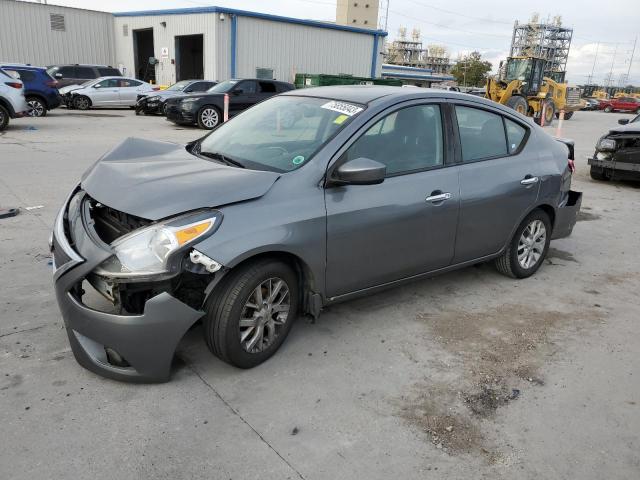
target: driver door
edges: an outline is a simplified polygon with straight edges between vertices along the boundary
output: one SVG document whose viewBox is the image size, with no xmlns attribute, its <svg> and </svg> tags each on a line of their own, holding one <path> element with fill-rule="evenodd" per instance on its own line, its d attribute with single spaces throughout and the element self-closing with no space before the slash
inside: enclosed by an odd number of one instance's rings
<svg viewBox="0 0 640 480">
<path fill-rule="evenodd" d="M 233 89 L 229 98 L 229 110 L 230 116 L 237 114 L 258 102 L 257 89 L 257 85 L 255 81 L 251 80 L 246 80 L 238 83 Z"/>
<path fill-rule="evenodd" d="M 118 79 L 106 79 L 94 85 L 91 95 L 91 99 L 93 106 L 114 106 L 119 104 L 119 94 Z"/>
<path fill-rule="evenodd" d="M 373 185 L 346 185 L 329 187 L 325 191 L 327 218 L 327 249 L 326 290 L 329 297 L 335 297 L 449 266 L 453 257 L 459 205 L 458 167 L 448 163 L 453 159 L 447 153 L 447 137 L 444 133 L 443 107 L 436 103 L 415 103 L 389 113 L 374 123 L 342 153 L 336 165 L 362 157 L 378 161 L 388 167 L 384 183 Z"/>
</svg>

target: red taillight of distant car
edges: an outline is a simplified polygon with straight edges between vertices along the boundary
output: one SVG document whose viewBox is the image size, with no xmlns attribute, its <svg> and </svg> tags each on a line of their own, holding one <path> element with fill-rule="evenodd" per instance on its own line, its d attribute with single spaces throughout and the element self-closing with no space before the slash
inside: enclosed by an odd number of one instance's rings
<svg viewBox="0 0 640 480">
<path fill-rule="evenodd" d="M 5 82 L 5 84 L 9 86 L 17 89 L 21 89 L 23 86 L 23 84 L 18 82 Z"/>
</svg>

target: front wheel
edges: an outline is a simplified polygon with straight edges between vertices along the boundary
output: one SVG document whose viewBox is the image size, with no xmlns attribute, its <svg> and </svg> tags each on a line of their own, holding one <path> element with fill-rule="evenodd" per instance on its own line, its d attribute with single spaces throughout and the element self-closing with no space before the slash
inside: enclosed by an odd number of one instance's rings
<svg viewBox="0 0 640 480">
<path fill-rule="evenodd" d="M 46 106 L 42 100 L 37 97 L 27 97 L 27 102 L 29 109 L 29 116 L 34 117 L 42 117 L 46 116 L 47 112 Z"/>
<path fill-rule="evenodd" d="M 525 218 L 516 231 L 505 251 L 495 262 L 498 271 L 513 278 L 526 278 L 534 274 L 540 267 L 547 253 L 551 237 L 551 225 L 548 214 L 541 210 L 534 210 Z"/>
<path fill-rule="evenodd" d="M 221 120 L 221 116 L 217 108 L 213 106 L 203 106 L 199 111 L 197 115 L 197 123 L 200 128 L 210 130 L 214 128 L 219 124 Z"/>
<path fill-rule="evenodd" d="M 8 126 L 10 117 L 9 112 L 4 106 L 0 104 L 0 131 L 2 131 Z"/>
<path fill-rule="evenodd" d="M 290 330 L 298 310 L 299 288 L 296 274 L 287 264 L 274 260 L 268 259 L 244 265 L 223 280 L 219 290 L 213 293 L 205 306 L 204 335 L 207 344 L 212 353 L 228 363 L 240 368 L 251 368 L 265 361 L 275 353 L 284 341 Z"/>
<path fill-rule="evenodd" d="M 91 106 L 91 102 L 89 98 L 85 96 L 79 96 L 74 99 L 73 103 L 74 107 L 80 110 L 88 110 Z"/>
<path fill-rule="evenodd" d="M 611 106 L 607 106 L 604 108 L 604 112 L 609 113 L 613 111 L 613 108 Z"/>
<path fill-rule="evenodd" d="M 604 168 L 595 167 L 591 166 L 590 171 L 590 175 L 593 180 L 601 181 L 605 181 L 609 180 L 609 178 L 605 172 Z"/>
</svg>

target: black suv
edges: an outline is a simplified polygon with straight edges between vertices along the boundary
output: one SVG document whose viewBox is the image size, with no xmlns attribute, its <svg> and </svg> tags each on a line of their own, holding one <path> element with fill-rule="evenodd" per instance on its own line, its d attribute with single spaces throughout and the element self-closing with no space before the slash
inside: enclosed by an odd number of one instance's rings
<svg viewBox="0 0 640 480">
<path fill-rule="evenodd" d="M 53 65 L 47 67 L 47 73 L 58 82 L 58 88 L 70 85 L 81 84 L 87 81 L 106 76 L 122 76 L 122 73 L 116 68 L 110 66 L 100 65 L 74 64 L 76 65 Z"/>
<path fill-rule="evenodd" d="M 166 113 L 167 119 L 177 124 L 196 124 L 201 128 L 210 130 L 216 127 L 223 121 L 224 103 L 225 94 L 229 96 L 229 118 L 261 101 L 278 94 L 295 89 L 294 85 L 284 82 L 272 80 L 252 79 L 232 79 L 220 83 L 211 88 L 204 93 L 197 93 L 171 98 L 166 101 Z"/>
</svg>

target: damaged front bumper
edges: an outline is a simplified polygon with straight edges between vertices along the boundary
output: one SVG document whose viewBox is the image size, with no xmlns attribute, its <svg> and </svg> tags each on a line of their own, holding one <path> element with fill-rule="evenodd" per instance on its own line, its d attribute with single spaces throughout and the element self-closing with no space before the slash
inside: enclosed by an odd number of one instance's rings
<svg viewBox="0 0 640 480">
<path fill-rule="evenodd" d="M 203 314 L 166 292 L 161 292 L 146 300 L 142 314 L 115 314 L 97 310 L 84 304 L 82 282 L 90 277 L 98 266 L 113 255 L 109 246 L 100 240 L 83 206 L 82 195 L 74 191 L 64 204 L 56 220 L 51 239 L 54 267 L 54 281 L 57 300 L 75 358 L 84 367 L 96 373 L 113 379 L 134 382 L 160 382 L 169 380 L 172 361 L 177 344 L 186 332 Z"/>
<path fill-rule="evenodd" d="M 590 166 L 610 173 L 610 177 L 618 176 L 631 177 L 640 178 L 640 157 L 638 163 L 619 161 L 612 157 L 606 158 L 588 157 L 587 161 Z"/>
</svg>

